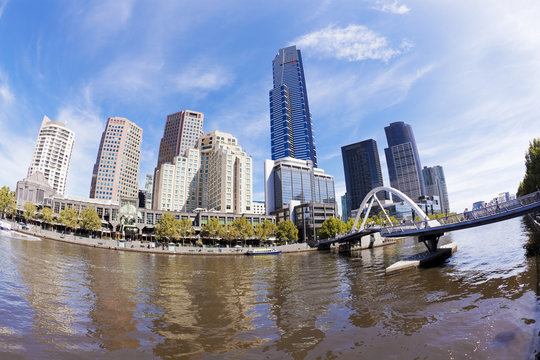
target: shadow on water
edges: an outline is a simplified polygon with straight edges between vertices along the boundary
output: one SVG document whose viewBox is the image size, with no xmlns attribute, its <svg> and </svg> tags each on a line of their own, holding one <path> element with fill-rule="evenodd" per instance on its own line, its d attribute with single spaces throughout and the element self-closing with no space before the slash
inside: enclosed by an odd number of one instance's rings
<svg viewBox="0 0 540 360">
<path fill-rule="evenodd" d="M 540 306 L 539 308 L 540 292 L 540 227 L 533 219 L 535 216 L 537 219 L 540 214 L 536 213 L 529 216 L 524 216 L 523 221 L 528 239 L 527 243 L 523 247 L 525 248 L 527 258 L 536 258 L 536 289 L 537 301 L 536 305 L 537 309 L 536 314 L 536 329 L 535 333 L 539 335 L 535 339 L 534 337 L 531 345 L 531 355 L 535 355 L 535 359 L 540 359 L 540 318 L 539 314 Z"/>
</svg>

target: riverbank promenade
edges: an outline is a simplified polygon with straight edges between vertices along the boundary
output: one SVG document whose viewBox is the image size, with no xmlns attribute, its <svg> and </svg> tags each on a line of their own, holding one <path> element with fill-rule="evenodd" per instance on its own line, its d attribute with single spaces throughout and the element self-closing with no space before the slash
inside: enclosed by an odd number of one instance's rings
<svg viewBox="0 0 540 360">
<path fill-rule="evenodd" d="M 65 234 L 54 231 L 46 230 L 38 226 L 30 225 L 28 230 L 23 230 L 19 224 L 15 222 L 8 221 L 12 226 L 12 232 L 15 232 L 14 236 L 22 236 L 26 235 L 33 236 L 48 240 L 58 241 L 80 245 L 111 250 L 129 251 L 175 255 L 213 255 L 217 256 L 224 255 L 244 255 L 249 251 L 259 248 L 267 248 L 265 247 L 241 246 L 232 247 L 230 246 L 224 247 L 212 246 L 206 245 L 202 247 L 177 244 L 170 244 L 158 245 L 154 243 L 142 242 L 137 240 L 131 241 L 108 239 L 103 239 L 81 236 L 67 233 Z M 279 245 L 267 247 L 280 250 L 284 253 L 291 253 L 309 251 L 316 251 L 318 248 L 312 248 L 304 243 L 295 243 L 293 244 Z"/>
</svg>

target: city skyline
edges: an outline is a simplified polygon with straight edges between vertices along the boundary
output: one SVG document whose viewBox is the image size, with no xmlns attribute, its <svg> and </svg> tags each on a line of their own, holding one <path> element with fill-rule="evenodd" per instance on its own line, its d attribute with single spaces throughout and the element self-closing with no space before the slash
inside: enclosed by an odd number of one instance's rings
<svg viewBox="0 0 540 360">
<path fill-rule="evenodd" d="M 460 211 L 479 200 L 487 201 L 502 192 L 515 192 L 524 172 L 524 155 L 530 141 L 538 134 L 536 97 L 540 94 L 540 84 L 535 80 L 540 71 L 540 41 L 534 37 L 540 5 L 528 0 L 513 4 L 446 2 L 428 4 L 412 1 L 342 2 L 336 5 L 325 1 L 288 4 L 290 11 L 282 12 L 283 3 L 265 4 L 263 9 L 247 2 L 236 2 L 235 6 L 199 4 L 168 4 L 157 7 L 145 1 L 120 1 L 112 3 L 67 3 L 34 4 L 0 0 L 0 39 L 5 50 L 0 56 L 0 128 L 2 132 L 0 160 L 5 167 L 0 182 L 14 189 L 16 182 L 24 177 L 30 160 L 43 114 L 75 131 L 76 140 L 67 181 L 67 195 L 87 196 L 99 139 L 107 118 L 117 116 L 128 118 L 144 129 L 139 186 L 143 190 L 145 175 L 153 173 L 166 115 L 188 108 L 205 113 L 205 131 L 216 129 L 233 134 L 253 158 L 253 199 L 264 199 L 263 162 L 271 157 L 268 94 L 272 85 L 270 61 L 278 49 L 295 44 L 301 50 L 317 143 L 318 166 L 335 177 L 337 197 L 346 192 L 340 156 L 340 146 L 371 138 L 384 145 L 384 125 L 401 120 L 413 126 L 422 164 L 443 166 L 452 210 Z M 180 14 L 196 14 L 180 26 L 173 20 Z M 297 10 L 305 13 L 301 21 L 294 21 Z M 278 29 L 275 24 L 278 13 L 284 26 Z M 383 171 L 384 185 L 390 184 L 387 174 Z M 380 153 L 381 167 L 386 165 Z"/>
</svg>

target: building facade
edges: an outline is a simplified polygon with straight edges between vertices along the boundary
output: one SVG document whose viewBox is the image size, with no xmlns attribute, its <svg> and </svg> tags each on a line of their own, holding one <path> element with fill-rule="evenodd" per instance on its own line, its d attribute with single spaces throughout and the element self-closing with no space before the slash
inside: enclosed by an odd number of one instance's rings
<svg viewBox="0 0 540 360">
<path fill-rule="evenodd" d="M 366 195 L 373 189 L 377 187 L 383 186 L 383 180 L 376 140 L 369 139 L 364 141 L 344 146 L 341 149 L 345 178 L 347 197 L 347 208 L 346 218 L 351 217 L 350 211 L 359 208 Z M 385 198 L 384 195 L 379 198 Z"/>
<path fill-rule="evenodd" d="M 252 213 L 252 158 L 243 151 L 236 138 L 230 134 L 215 130 L 201 137 L 198 147 L 200 151 L 200 172 L 198 184 L 198 195 L 197 200 L 199 208 L 213 209 L 217 211 L 236 213 Z"/>
<path fill-rule="evenodd" d="M 273 72 L 273 88 L 269 91 L 270 109 L 271 151 L 273 160 L 289 157 L 311 161 L 314 167 L 317 167 L 317 160 L 311 116 L 308 100 L 301 54 L 294 45 L 280 50 L 272 62 Z"/>
<path fill-rule="evenodd" d="M 334 184 L 334 177 L 324 173 L 324 169 L 314 168 L 310 160 L 301 160 L 290 158 L 286 158 L 275 161 L 271 160 L 265 160 L 265 201 L 267 214 L 274 214 L 288 210 L 292 221 L 293 208 L 305 204 L 330 204 L 333 209 L 332 216 L 337 217 Z"/>
<path fill-rule="evenodd" d="M 252 203 L 252 207 L 251 209 L 253 214 L 258 214 L 263 215 L 261 214 L 266 214 L 266 210 L 265 203 L 264 201 L 253 200 Z"/>
<path fill-rule="evenodd" d="M 145 181 L 146 200 L 145 205 L 144 207 L 147 209 L 151 209 L 152 207 L 152 203 L 153 183 L 153 175 L 151 174 L 146 174 Z"/>
<path fill-rule="evenodd" d="M 73 148 L 74 142 L 74 132 L 68 129 L 65 124 L 58 122 L 52 121 L 46 116 L 44 116 L 37 139 L 28 173 L 28 177 L 37 172 L 41 172 L 54 190 L 61 195 L 65 193 L 67 177 Z"/>
<path fill-rule="evenodd" d="M 185 151 L 185 156 L 178 156 L 174 158 L 172 163 L 165 163 L 161 164 L 154 180 L 154 185 L 153 203 L 154 209 L 158 210 L 184 212 L 193 212 L 197 207 L 197 199 L 196 201 L 198 179 L 200 167 L 200 153 L 198 149 L 191 148 Z"/>
<path fill-rule="evenodd" d="M 430 167 L 424 166 L 422 171 L 425 184 L 426 194 L 429 197 L 437 196 L 440 200 L 441 210 L 442 208 L 442 213 L 450 213 L 448 194 L 444 172 L 442 167 L 437 165 L 438 166 Z"/>
<path fill-rule="evenodd" d="M 138 198 L 138 176 L 141 151 L 142 133 L 142 129 L 134 123 L 127 119 L 119 117 L 112 117 L 107 120 L 106 128 L 103 132 L 97 157 L 92 176 L 90 194 L 90 198 L 116 201 L 121 197 L 125 197 Z"/>
<path fill-rule="evenodd" d="M 395 122 L 384 128 L 389 148 L 385 148 L 385 153 L 390 181 L 392 187 L 403 192 L 414 201 L 417 201 L 420 197 L 425 196 L 425 189 L 420 160 L 416 143 L 411 126 L 402 122 Z"/>
<path fill-rule="evenodd" d="M 56 193 L 42 173 L 39 170 L 26 178 L 17 182 L 15 191 L 16 207 L 20 210 L 24 209 L 24 204 L 29 201 L 38 206 L 51 206 L 46 200 L 52 198 Z"/>
<path fill-rule="evenodd" d="M 157 168 L 164 163 L 172 163 L 175 157 L 184 155 L 185 150 L 196 147 L 198 140 L 203 134 L 203 128 L 204 114 L 202 113 L 190 110 L 184 110 L 167 116 L 163 136 L 160 142 L 160 146 L 158 156 Z"/>
</svg>

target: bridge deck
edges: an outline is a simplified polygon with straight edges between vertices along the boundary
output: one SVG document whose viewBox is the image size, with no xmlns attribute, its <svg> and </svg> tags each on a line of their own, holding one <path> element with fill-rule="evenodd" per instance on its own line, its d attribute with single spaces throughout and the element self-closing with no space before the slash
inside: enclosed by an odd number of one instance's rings
<svg viewBox="0 0 540 360">
<path fill-rule="evenodd" d="M 387 237 L 417 236 L 442 234 L 446 232 L 480 226 L 509 219 L 515 217 L 540 209 L 540 191 L 504 203 L 463 213 L 440 218 L 436 220 L 442 225 L 436 226 L 430 226 L 425 221 L 421 221 L 403 225 L 399 225 L 383 228 L 381 230 L 381 235 Z"/>
</svg>

